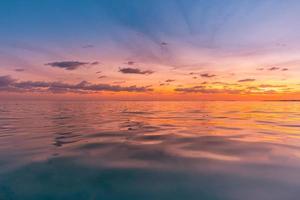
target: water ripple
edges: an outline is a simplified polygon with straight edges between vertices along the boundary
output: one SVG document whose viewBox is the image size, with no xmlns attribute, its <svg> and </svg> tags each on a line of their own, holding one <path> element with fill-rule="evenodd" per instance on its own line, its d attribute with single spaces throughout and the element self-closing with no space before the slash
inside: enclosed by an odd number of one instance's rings
<svg viewBox="0 0 300 200">
<path fill-rule="evenodd" d="M 243 199 L 248 190 L 263 192 L 254 199 L 276 199 L 277 194 L 282 194 L 281 199 L 292 199 L 289 194 L 299 194 L 300 147 L 299 122 L 300 103 L 270 102 L 85 102 L 29 102 L 2 102 L 0 114 L 0 200 L 4 193 L 6 197 L 13 198 L 15 194 L 25 194 L 30 196 L 30 192 L 22 190 L 14 180 L 34 188 L 36 193 L 42 193 L 41 185 L 49 186 L 49 190 L 58 184 L 68 185 L 71 194 L 76 194 L 72 188 L 79 192 L 85 185 L 89 185 L 88 191 L 100 198 L 99 190 L 107 191 L 113 188 L 123 188 L 125 194 L 132 185 L 149 195 L 152 188 L 158 194 L 164 194 L 165 190 L 173 194 L 176 188 L 183 188 L 201 199 L 205 199 L 205 194 L 212 195 L 212 199 Z M 199 196 L 195 195 L 199 190 L 198 185 L 202 187 L 209 186 L 209 189 L 203 191 Z M 112 171 L 105 179 L 94 180 L 105 174 L 105 170 Z M 161 183 L 165 183 L 160 189 L 154 188 Z M 222 194 L 219 198 L 212 194 Z M 157 178 L 152 184 L 153 176 Z M 151 198 L 155 199 L 169 199 L 167 198 Z"/>
</svg>

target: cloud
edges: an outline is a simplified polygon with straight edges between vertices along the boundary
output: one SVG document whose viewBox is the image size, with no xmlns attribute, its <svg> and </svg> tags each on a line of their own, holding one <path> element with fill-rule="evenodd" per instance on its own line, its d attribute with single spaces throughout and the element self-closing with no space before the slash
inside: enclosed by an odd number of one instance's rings
<svg viewBox="0 0 300 200">
<path fill-rule="evenodd" d="M 278 67 L 271 67 L 267 69 L 270 71 L 273 71 L 281 69 Z"/>
<path fill-rule="evenodd" d="M 125 64 L 130 65 L 134 65 L 136 63 L 133 61 L 129 61 Z"/>
<path fill-rule="evenodd" d="M 214 74 L 204 73 L 199 75 L 202 77 L 207 78 L 211 78 L 217 76 Z"/>
<path fill-rule="evenodd" d="M 250 86 L 246 88 L 249 90 L 259 90 L 261 89 L 255 86 Z"/>
<path fill-rule="evenodd" d="M 154 90 L 150 86 L 140 87 L 134 85 L 132 86 L 128 86 L 124 87 L 119 85 L 101 84 L 93 84 L 86 81 L 81 82 L 76 84 L 72 84 L 60 82 L 55 82 L 33 81 L 18 81 L 14 79 L 9 76 L 0 76 L 0 91 L 7 91 L 30 92 L 55 92 L 53 93 L 62 92 L 70 92 L 79 93 L 86 92 L 86 93 L 102 91 L 120 92 L 124 91 L 129 92 L 148 92 Z"/>
<path fill-rule="evenodd" d="M 104 75 L 101 76 L 99 76 L 98 79 L 102 79 L 108 77 Z"/>
<path fill-rule="evenodd" d="M 176 80 L 172 79 L 168 79 L 164 82 L 174 82 Z"/>
<path fill-rule="evenodd" d="M 127 81 L 115 81 L 112 83 L 117 84 L 127 83 L 125 82 Z"/>
<path fill-rule="evenodd" d="M 120 67 L 119 72 L 126 74 L 150 74 L 154 73 L 153 71 L 149 70 L 143 70 L 136 68 L 131 68 L 127 67 L 129 68 L 121 68 Z"/>
<path fill-rule="evenodd" d="M 169 44 L 165 42 L 161 42 L 160 45 L 165 46 Z"/>
<path fill-rule="evenodd" d="M 286 68 L 275 67 L 271 67 L 266 69 L 270 71 L 275 71 L 279 70 L 283 71 L 287 71 L 290 69 Z M 257 68 L 257 70 L 261 71 L 265 70 L 265 68 Z"/>
<path fill-rule="evenodd" d="M 250 78 L 246 78 L 248 79 L 243 79 L 237 81 L 239 82 L 252 82 L 256 80 L 257 79 Z"/>
<path fill-rule="evenodd" d="M 287 87 L 287 85 L 274 85 L 266 84 L 262 84 L 258 86 L 261 88 L 278 88 Z"/>
<path fill-rule="evenodd" d="M 188 93 L 199 93 L 210 94 L 223 93 L 238 94 L 242 92 L 241 90 L 231 89 L 219 89 L 207 88 L 204 86 L 195 86 L 193 87 L 181 88 L 177 88 L 173 91 Z"/>
<path fill-rule="evenodd" d="M 90 65 L 96 65 L 101 64 L 97 61 L 93 61 L 95 62 L 91 62 Z"/>
<path fill-rule="evenodd" d="M 15 82 L 15 79 L 13 79 L 9 76 L 0 76 L 0 89 L 2 87 L 6 87 L 10 85 Z"/>
<path fill-rule="evenodd" d="M 219 85 L 228 86 L 237 86 L 240 84 L 234 83 L 229 83 L 218 81 L 216 82 L 212 82 L 211 84 Z"/>
<path fill-rule="evenodd" d="M 180 88 L 175 88 L 175 91 L 180 92 L 199 92 L 205 89 L 205 86 L 196 86 L 192 87 Z"/>
<path fill-rule="evenodd" d="M 47 66 L 55 67 L 67 70 L 75 70 L 79 68 L 80 67 L 90 65 L 96 65 L 100 63 L 96 61 L 94 62 L 87 62 L 71 61 L 61 61 L 59 62 L 53 62 L 45 64 Z"/>
<path fill-rule="evenodd" d="M 22 72 L 26 70 L 22 68 L 18 68 L 14 70 L 17 72 Z"/>
<path fill-rule="evenodd" d="M 286 68 L 274 67 L 269 67 L 271 68 L 266 69 L 270 71 L 275 71 L 279 70 L 283 71 L 287 71 L 290 69 Z M 260 70 L 261 71 L 265 69 L 263 68 L 259 68 L 256 70 Z"/>
</svg>

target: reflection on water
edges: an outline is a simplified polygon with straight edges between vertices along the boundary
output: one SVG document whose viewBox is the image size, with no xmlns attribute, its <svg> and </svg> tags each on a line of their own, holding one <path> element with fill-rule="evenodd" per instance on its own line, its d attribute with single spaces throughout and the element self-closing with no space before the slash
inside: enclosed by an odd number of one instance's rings
<svg viewBox="0 0 300 200">
<path fill-rule="evenodd" d="M 97 102 L 4 102 L 0 103 L 0 199 L 101 199 L 189 199 L 256 200 L 297 199 L 300 195 L 300 102 L 294 102 Z"/>
</svg>

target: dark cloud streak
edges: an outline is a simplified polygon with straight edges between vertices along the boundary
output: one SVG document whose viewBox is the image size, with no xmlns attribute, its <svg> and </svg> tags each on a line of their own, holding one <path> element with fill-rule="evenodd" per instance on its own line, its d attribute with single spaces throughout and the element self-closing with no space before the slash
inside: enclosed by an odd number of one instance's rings
<svg viewBox="0 0 300 200">
<path fill-rule="evenodd" d="M 22 68 L 18 68 L 14 70 L 17 72 L 22 72 L 26 70 Z"/>
<path fill-rule="evenodd" d="M 88 93 L 95 92 L 103 91 L 120 92 L 148 92 L 153 90 L 149 86 L 143 87 L 139 87 L 134 85 L 132 86 L 125 86 L 105 84 L 93 84 L 86 81 L 81 82 L 76 84 L 72 84 L 60 82 L 54 82 L 32 81 L 18 81 L 14 79 L 9 76 L 0 76 L 0 90 L 3 91 L 26 92 L 41 92 L 46 91 L 55 93 L 60 92 Z"/>
<path fill-rule="evenodd" d="M 174 82 L 176 80 L 172 79 L 168 79 L 164 82 Z"/>
<path fill-rule="evenodd" d="M 47 63 L 44 65 L 49 66 L 59 68 L 67 70 L 75 70 L 83 66 L 93 65 L 97 65 L 100 63 L 96 61 L 94 62 L 88 62 L 72 61 L 60 61 L 58 62 L 53 62 Z"/>
<path fill-rule="evenodd" d="M 257 79 L 250 78 L 246 78 L 248 79 L 243 79 L 237 81 L 239 82 L 253 82 Z"/>
<path fill-rule="evenodd" d="M 217 76 L 214 74 L 204 73 L 199 75 L 202 77 L 207 78 L 211 78 Z"/>
<path fill-rule="evenodd" d="M 125 68 L 121 68 L 120 67 L 119 72 L 126 74 L 145 74 L 145 75 L 154 73 L 154 71 L 150 70 L 143 70 L 136 68 L 131 68 L 127 67 Z"/>
<path fill-rule="evenodd" d="M 278 67 L 271 67 L 267 70 L 271 71 L 275 71 L 281 69 Z"/>
<path fill-rule="evenodd" d="M 238 94 L 242 92 L 241 90 L 233 89 L 219 89 L 207 88 L 204 86 L 193 86 L 195 87 L 179 88 L 175 88 L 174 92 L 175 90 L 176 92 L 191 93 L 195 93 L 212 94 L 225 93 L 234 94 Z"/>
</svg>

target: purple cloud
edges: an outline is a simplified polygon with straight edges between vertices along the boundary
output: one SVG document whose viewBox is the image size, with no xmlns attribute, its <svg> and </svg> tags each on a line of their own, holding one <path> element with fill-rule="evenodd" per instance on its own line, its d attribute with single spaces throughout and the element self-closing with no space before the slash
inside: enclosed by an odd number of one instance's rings
<svg viewBox="0 0 300 200">
<path fill-rule="evenodd" d="M 143 70 L 136 68 L 131 68 L 127 67 L 129 68 L 121 68 L 120 67 L 119 72 L 126 74 L 150 74 L 154 73 L 153 71 L 149 70 Z"/>
<path fill-rule="evenodd" d="M 18 68 L 14 70 L 17 72 L 22 72 L 26 70 L 22 68 Z"/>
<path fill-rule="evenodd" d="M 0 76 L 0 88 L 3 87 L 9 86 L 10 85 L 15 82 L 15 79 L 14 79 L 9 76 Z"/>
<path fill-rule="evenodd" d="M 63 69 L 68 70 L 75 70 L 79 68 L 80 67 L 90 65 L 96 65 L 100 63 L 96 61 L 94 62 L 87 62 L 71 61 L 61 61 L 59 62 L 53 62 L 45 64 L 47 66 L 49 66 Z"/>
<path fill-rule="evenodd" d="M 125 64 L 130 65 L 134 65 L 136 63 L 133 61 L 129 61 Z"/>
<path fill-rule="evenodd" d="M 72 92 L 77 93 L 88 92 L 86 93 L 102 91 L 120 92 L 124 91 L 131 92 L 148 92 L 154 90 L 148 86 L 140 87 L 134 85 L 132 86 L 125 86 L 105 84 L 93 84 L 86 81 L 81 82 L 76 84 L 72 84 L 60 82 L 55 82 L 33 81 L 18 81 L 14 79 L 9 76 L 0 76 L 0 90 L 3 91 L 27 92 L 43 92 L 47 91 L 56 93 L 57 92 Z"/>
</svg>

